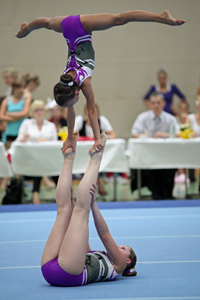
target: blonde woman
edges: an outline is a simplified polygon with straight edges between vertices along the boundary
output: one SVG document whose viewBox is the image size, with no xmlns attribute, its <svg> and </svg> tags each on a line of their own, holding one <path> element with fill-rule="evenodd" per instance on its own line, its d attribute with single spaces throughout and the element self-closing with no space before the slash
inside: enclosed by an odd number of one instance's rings
<svg viewBox="0 0 200 300">
<path fill-rule="evenodd" d="M 29 141 L 33 142 L 37 142 L 50 141 L 50 140 L 55 141 L 57 140 L 57 133 L 55 125 L 51 122 L 45 119 L 45 103 L 41 100 L 34 100 L 31 106 L 30 114 L 32 118 L 24 120 L 19 129 L 19 134 L 17 138 L 17 141 L 24 142 Z M 33 177 L 34 182 L 33 191 L 33 203 L 36 204 L 40 204 L 39 193 L 40 184 L 42 177 Z M 54 183 L 57 183 L 58 177 L 56 176 L 51 178 L 56 182 Z"/>
</svg>

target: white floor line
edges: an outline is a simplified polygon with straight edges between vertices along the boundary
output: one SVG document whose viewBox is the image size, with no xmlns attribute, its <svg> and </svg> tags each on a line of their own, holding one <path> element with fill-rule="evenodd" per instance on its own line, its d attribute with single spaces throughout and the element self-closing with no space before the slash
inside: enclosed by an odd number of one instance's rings
<svg viewBox="0 0 200 300">
<path fill-rule="evenodd" d="M 182 263 L 180 264 L 187 263 L 200 263 L 200 260 L 190 260 L 186 261 L 155 261 L 143 262 L 139 262 L 138 260 L 137 264 L 175 264 Z"/>
<path fill-rule="evenodd" d="M 44 239 L 42 240 L 29 240 L 15 241 L 4 241 L 0 242 L 0 244 L 7 244 L 22 243 L 35 243 L 40 242 L 44 242 L 48 241 Z"/>
<path fill-rule="evenodd" d="M 136 216 L 118 217 L 104 217 L 106 221 L 107 220 L 119 220 L 136 219 L 160 219 L 177 218 L 199 218 L 200 216 L 200 215 L 164 215 L 162 216 Z M 23 220 L 2 220 L 1 219 L 0 224 L 9 223 L 21 223 L 38 222 L 53 222 L 56 220 L 54 219 L 27 219 Z M 89 218 L 90 221 L 94 219 L 93 218 Z"/>
<path fill-rule="evenodd" d="M 98 298 L 90 299 L 91 300 L 106 300 L 104 299 L 109 300 L 199 300 L 200 298 L 200 296 L 193 296 L 183 297 L 185 296 L 181 297 L 182 296 L 178 297 L 144 297 L 128 298 L 125 297 L 121 298 L 100 298 L 96 299 Z M 83 299 L 75 299 L 78 300 L 85 300 Z"/>
<path fill-rule="evenodd" d="M 151 261 L 147 262 L 149 261 L 143 262 L 137 262 L 137 264 L 177 264 L 182 263 L 180 264 L 187 263 L 200 263 L 200 260 L 191 260 L 189 261 Z M 17 269 L 28 269 L 35 268 L 39 268 L 42 266 L 12 266 L 14 267 L 10 266 L 12 267 L 0 267 L 0 270 L 4 270 Z"/>
<path fill-rule="evenodd" d="M 174 235 L 170 236 L 133 236 L 125 237 L 127 236 L 119 237 L 112 237 L 116 240 L 117 239 L 157 239 L 174 238 L 200 238 L 200 235 Z M 46 239 L 39 239 L 37 240 L 28 240 L 10 241 L 0 241 L 0 245 L 3 244 L 26 243 L 33 243 L 42 242 L 46 242 Z M 90 238 L 90 240 L 99 240 L 99 237 L 93 237 L 95 238 Z"/>
</svg>

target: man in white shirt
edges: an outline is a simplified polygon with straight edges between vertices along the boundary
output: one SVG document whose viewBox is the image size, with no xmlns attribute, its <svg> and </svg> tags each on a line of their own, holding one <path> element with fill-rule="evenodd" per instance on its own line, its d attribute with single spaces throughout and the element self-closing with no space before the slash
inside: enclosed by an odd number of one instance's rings
<svg viewBox="0 0 200 300">
<path fill-rule="evenodd" d="M 163 111 L 165 105 L 165 101 L 162 94 L 156 92 L 151 94 L 150 100 L 150 104 L 151 110 L 141 113 L 136 119 L 131 129 L 132 137 L 139 138 L 143 135 L 144 136 L 156 138 L 167 138 L 170 136 L 170 132 L 171 128 L 173 131 L 171 134 L 175 135 L 179 133 L 179 126 L 174 116 L 168 113 Z M 142 170 L 142 186 L 147 186 L 152 193 L 152 198 L 156 200 L 167 199 L 172 199 L 172 192 L 174 184 L 174 178 L 176 170 L 172 169 L 161 169 L 157 170 Z M 131 188 L 133 192 L 137 188 L 137 174 L 136 170 L 132 169 L 131 172 Z"/>
<path fill-rule="evenodd" d="M 163 95 L 157 92 L 155 92 L 151 94 L 150 99 L 150 104 L 151 110 L 139 114 L 134 123 L 131 130 L 132 136 L 137 138 L 144 134 L 148 136 L 148 137 L 161 138 L 168 138 L 169 136 L 170 128 L 173 124 L 174 132 L 175 133 L 179 133 L 179 126 L 177 122 L 175 117 L 168 113 L 164 111 L 163 110 L 165 106 L 166 103 L 164 99 Z"/>
</svg>

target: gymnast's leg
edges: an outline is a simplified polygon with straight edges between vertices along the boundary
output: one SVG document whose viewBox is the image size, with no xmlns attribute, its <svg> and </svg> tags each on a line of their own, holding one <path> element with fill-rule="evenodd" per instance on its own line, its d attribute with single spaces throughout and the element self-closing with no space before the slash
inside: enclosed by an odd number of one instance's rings
<svg viewBox="0 0 200 300">
<path fill-rule="evenodd" d="M 89 233 L 88 225 L 91 202 L 92 197 L 90 193 L 90 188 L 94 182 L 96 182 L 103 153 L 103 149 L 102 151 L 92 153 L 90 161 L 87 169 L 84 176 L 79 185 L 77 195 L 76 205 L 73 211 L 70 223 L 64 238 L 59 254 L 58 258 L 58 262 L 61 268 L 67 272 L 73 275 L 78 275 L 82 273 L 84 267 L 88 245 Z M 102 144 L 105 145 L 106 137 L 105 133 L 102 133 L 101 136 L 102 140 Z"/>
<path fill-rule="evenodd" d="M 64 161 L 60 176 L 58 182 L 56 193 L 57 212 L 57 216 L 54 224 L 44 249 L 41 262 L 41 266 L 54 259 L 58 257 L 61 245 L 70 222 L 72 210 L 73 210 L 73 202 L 71 199 L 72 172 L 72 168 L 75 155 L 75 151 L 74 153 L 70 148 L 65 151 L 64 157 Z M 73 138 L 77 141 L 78 137 L 78 132 L 73 134 Z"/>
<path fill-rule="evenodd" d="M 109 29 L 115 26 L 122 25 L 126 24 L 130 22 L 156 22 L 171 25 L 181 25 L 185 23 L 185 20 L 182 20 L 173 18 L 171 13 L 169 10 L 165 10 L 162 14 L 157 14 L 144 11 L 138 11 L 130 11 L 118 14 L 102 14 L 82 15 L 80 16 L 81 22 L 85 29 L 89 32 Z"/>
</svg>

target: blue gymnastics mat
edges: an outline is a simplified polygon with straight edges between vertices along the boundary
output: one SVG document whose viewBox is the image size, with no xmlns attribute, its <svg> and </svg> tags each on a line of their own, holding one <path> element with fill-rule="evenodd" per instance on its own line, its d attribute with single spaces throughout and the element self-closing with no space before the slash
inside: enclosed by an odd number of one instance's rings
<svg viewBox="0 0 200 300">
<path fill-rule="evenodd" d="M 41 207 L 31 211 L 26 207 L 26 211 L 13 211 L 10 206 L 10 212 L 5 212 L 1 206 L 0 222 L 0 300 L 17 299 L 23 300 L 36 299 L 48 300 L 81 299 L 124 299 L 128 300 L 135 299 L 157 299 L 179 299 L 200 299 L 200 201 L 194 201 L 188 200 L 175 205 L 171 203 L 167 208 L 165 200 L 156 204 L 151 201 L 146 202 L 147 207 L 143 204 L 129 204 L 128 208 L 124 203 L 123 209 L 115 204 L 112 210 L 111 205 L 100 209 L 117 244 L 123 244 L 130 245 L 136 252 L 138 259 L 136 269 L 139 274 L 135 277 L 121 277 L 113 282 L 102 282 L 79 287 L 66 288 L 49 286 L 42 277 L 40 266 L 40 260 L 45 243 L 56 216 L 55 207 L 47 207 L 48 211 Z M 94 227 L 92 216 L 90 216 L 89 226 L 90 234 L 90 244 L 92 249 L 99 250 L 104 249 Z"/>
</svg>

